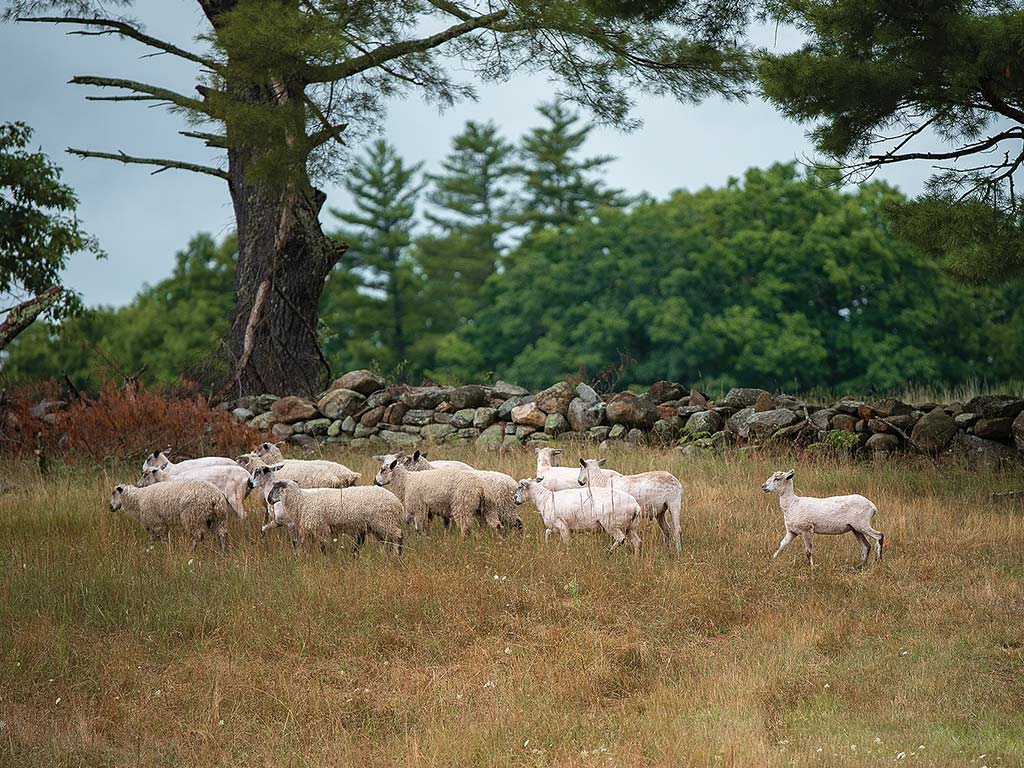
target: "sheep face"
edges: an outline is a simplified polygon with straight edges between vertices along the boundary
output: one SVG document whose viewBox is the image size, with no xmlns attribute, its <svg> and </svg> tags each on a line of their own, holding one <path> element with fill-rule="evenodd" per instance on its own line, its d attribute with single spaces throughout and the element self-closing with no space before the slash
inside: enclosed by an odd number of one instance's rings
<svg viewBox="0 0 1024 768">
<path fill-rule="evenodd" d="M 524 479 L 519 481 L 517 488 L 513 496 L 513 500 L 516 505 L 520 505 L 530 500 L 530 488 L 532 485 L 541 484 L 543 480 L 542 476 L 534 479 Z M 522 524 L 520 520 L 519 524 L 520 528 Z"/>
<path fill-rule="evenodd" d="M 787 484 L 791 483 L 796 471 L 791 469 L 787 472 L 781 471 L 777 471 L 764 482 L 761 487 L 762 491 L 768 493 L 781 491 Z"/>
<path fill-rule="evenodd" d="M 147 487 L 155 484 L 159 481 L 158 474 L 160 470 L 156 468 L 151 467 L 144 470 L 138 483 L 138 487 Z"/>
<path fill-rule="evenodd" d="M 282 458 L 280 448 L 286 441 L 282 441 L 275 443 L 265 442 L 259 445 L 255 452 L 258 457 L 264 461 L 278 461 Z"/>
<path fill-rule="evenodd" d="M 578 477 L 578 485 L 583 486 L 588 485 L 591 473 L 596 474 L 600 472 L 600 467 L 607 463 L 605 458 L 597 460 L 580 458 L 580 471 Z"/>
<path fill-rule="evenodd" d="M 274 473 L 282 468 L 283 465 L 278 464 L 271 466 L 261 466 L 256 468 L 251 471 L 248 485 L 250 489 L 260 488 L 269 482 L 273 482 Z"/>
<path fill-rule="evenodd" d="M 262 460 L 254 453 L 248 453 L 240 456 L 235 459 L 237 464 L 251 473 L 257 468 L 263 465 Z"/>
<path fill-rule="evenodd" d="M 143 465 L 143 471 L 152 468 L 159 468 L 165 466 L 169 461 L 170 448 L 162 450 L 155 450 L 147 455 Z"/>
<path fill-rule="evenodd" d="M 123 504 L 123 497 L 126 486 L 122 485 L 116 486 L 111 495 L 109 506 L 111 511 L 115 512 L 121 509 Z"/>
<path fill-rule="evenodd" d="M 405 451 L 399 451 L 401 452 L 381 455 L 373 455 L 371 458 L 380 463 L 382 467 L 396 460 L 403 460 L 405 457 Z"/>
<path fill-rule="evenodd" d="M 563 449 L 556 449 L 544 447 L 537 447 L 535 450 L 539 458 L 547 461 L 552 466 L 558 466 L 558 456 L 563 453 Z"/>
<path fill-rule="evenodd" d="M 378 486 L 385 486 L 392 482 L 400 462 L 399 458 L 393 458 L 388 462 L 383 464 L 377 473 L 374 480 L 374 484 Z"/>
</svg>

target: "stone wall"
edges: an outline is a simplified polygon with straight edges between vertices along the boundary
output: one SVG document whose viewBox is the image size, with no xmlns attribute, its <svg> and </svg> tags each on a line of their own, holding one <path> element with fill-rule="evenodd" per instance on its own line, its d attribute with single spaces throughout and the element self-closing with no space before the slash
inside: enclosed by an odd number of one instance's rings
<svg viewBox="0 0 1024 768">
<path fill-rule="evenodd" d="M 950 451 L 978 464 L 990 465 L 1016 459 L 1024 447 L 1024 398 L 1008 395 L 983 395 L 964 403 L 906 403 L 893 398 L 869 401 L 846 399 L 825 406 L 758 389 L 734 388 L 717 400 L 673 382 L 657 382 L 645 393 L 621 392 L 603 397 L 588 385 L 563 381 L 535 394 L 507 382 L 455 387 L 421 387 L 391 386 L 373 372 L 361 370 L 344 374 L 316 401 L 295 397 L 256 396 L 222 404 L 241 422 L 301 446 L 320 442 L 378 449 L 412 449 L 426 445 L 467 444 L 498 448 L 577 440 L 598 442 L 618 440 L 678 446 L 683 452 L 694 453 L 767 442 L 788 443 L 871 455 L 911 451 L 933 454 Z"/>
</svg>

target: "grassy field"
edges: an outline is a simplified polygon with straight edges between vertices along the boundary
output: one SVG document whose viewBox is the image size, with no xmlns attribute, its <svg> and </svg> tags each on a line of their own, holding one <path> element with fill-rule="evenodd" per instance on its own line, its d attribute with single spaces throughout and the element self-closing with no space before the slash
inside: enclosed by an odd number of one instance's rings
<svg viewBox="0 0 1024 768">
<path fill-rule="evenodd" d="M 524 507 L 525 537 L 503 541 L 484 533 L 462 540 L 435 529 L 430 540 L 413 536 L 402 559 L 390 558 L 374 543 L 353 559 L 340 544 L 327 556 L 293 553 L 283 534 L 257 544 L 258 513 L 234 528 L 226 557 L 207 542 L 192 556 L 181 538 L 151 547 L 140 528 L 106 507 L 111 485 L 135 477 L 134 466 L 111 474 L 84 469 L 59 470 L 43 483 L 30 465 L 4 468 L 9 491 L 0 497 L 0 764 L 15 766 L 143 765 L 148 766 L 709 766 L 1024 766 L 1024 517 L 1018 501 L 989 501 L 990 491 L 1024 486 L 1018 474 L 983 474 L 906 459 L 879 464 L 796 464 L 798 493 L 862 492 L 878 503 L 876 526 L 886 533 L 886 561 L 856 570 L 859 549 L 851 536 L 816 539 L 816 569 L 809 572 L 797 541 L 773 564 L 768 557 L 782 534 L 781 511 L 758 487 L 773 470 L 790 466 L 788 457 L 682 458 L 676 452 L 620 449 L 608 458 L 622 470 L 670 469 L 684 482 L 684 554 L 665 555 L 654 526 L 645 526 L 643 554 L 606 556 L 602 537 L 578 537 L 568 546 L 544 545 L 537 512 Z M 504 455 L 448 452 L 447 456 L 523 477 L 532 472 L 532 453 Z M 334 457 L 373 477 L 370 459 L 339 451 Z"/>
</svg>

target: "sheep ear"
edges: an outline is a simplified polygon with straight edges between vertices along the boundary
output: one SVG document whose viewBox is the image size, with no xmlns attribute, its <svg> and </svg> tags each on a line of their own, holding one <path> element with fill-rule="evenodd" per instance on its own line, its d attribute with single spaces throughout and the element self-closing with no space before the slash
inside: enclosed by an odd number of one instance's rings
<svg viewBox="0 0 1024 768">
<path fill-rule="evenodd" d="M 536 479 L 535 477 L 535 482 L 539 484 L 543 483 L 544 478 L 542 477 L 537 477 Z"/>
<path fill-rule="evenodd" d="M 552 449 L 552 453 L 555 455 L 560 455 L 563 453 L 563 449 Z"/>
<path fill-rule="evenodd" d="M 384 457 L 381 455 L 375 455 L 371 456 L 371 460 L 372 459 L 379 462 L 382 462 Z"/>
<path fill-rule="evenodd" d="M 795 469 L 791 469 L 791 470 L 786 473 L 785 472 L 784 479 L 791 479 L 794 477 L 795 473 Z"/>
<path fill-rule="evenodd" d="M 274 442 L 274 447 L 279 447 L 285 444 L 287 442 L 284 440 L 282 440 L 275 443 Z"/>
<path fill-rule="evenodd" d="M 398 463 L 398 459 L 394 459 L 389 465 L 389 469 L 394 469 L 397 467 Z"/>
<path fill-rule="evenodd" d="M 280 470 L 284 468 L 284 463 L 280 463 L 269 467 L 267 468 L 272 471 L 276 471 Z"/>
<path fill-rule="evenodd" d="M 421 456 L 422 455 L 420 451 L 416 450 L 413 455 L 412 459 L 414 461 L 418 460 Z"/>
<path fill-rule="evenodd" d="M 579 463 L 582 468 L 586 468 L 587 464 L 586 465 L 586 460 L 582 458 L 580 458 Z"/>
<path fill-rule="evenodd" d="M 607 460 L 606 458 L 602 458 L 597 461 L 599 466 L 604 466 Z"/>
</svg>

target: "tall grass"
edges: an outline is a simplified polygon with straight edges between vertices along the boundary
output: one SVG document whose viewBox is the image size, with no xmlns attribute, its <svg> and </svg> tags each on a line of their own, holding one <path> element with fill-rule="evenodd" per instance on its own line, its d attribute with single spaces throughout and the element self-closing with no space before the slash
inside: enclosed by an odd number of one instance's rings
<svg viewBox="0 0 1024 768">
<path fill-rule="evenodd" d="M 400 560 L 371 545 L 354 559 L 340 543 L 328 556 L 294 554 L 283 536 L 257 543 L 258 513 L 236 529 L 226 557 L 208 543 L 191 555 L 181 537 L 151 547 L 137 526 L 105 509 L 110 486 L 135 475 L 135 466 L 112 472 L 67 468 L 42 482 L 31 464 L 14 465 L 4 481 L 15 488 L 0 499 L 0 765 L 481 766 L 1021 765 L 1024 761 L 1024 525 L 1019 507 L 989 500 L 990 491 L 1015 487 L 1018 477 L 910 462 L 797 464 L 797 491 L 809 494 L 861 492 L 876 500 L 887 546 L 886 561 L 858 571 L 858 547 L 851 537 L 819 538 L 813 573 L 795 544 L 773 564 L 767 559 L 782 533 L 780 510 L 758 487 L 787 457 L 681 458 L 678 453 L 622 448 L 610 454 L 610 463 L 629 472 L 665 467 L 680 476 L 686 489 L 683 556 L 666 555 L 653 525 L 645 527 L 643 554 L 607 556 L 601 537 L 577 537 L 567 546 L 543 543 L 537 513 L 525 509 L 526 536 L 503 541 L 483 533 L 461 540 L 434 528 L 429 539 L 414 537 Z M 466 452 L 445 455 L 522 477 L 532 474 L 532 455 Z M 372 477 L 368 458 L 339 452 L 333 457 Z"/>
</svg>

